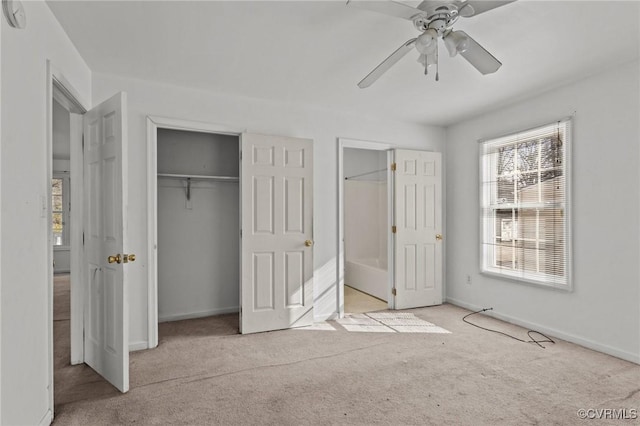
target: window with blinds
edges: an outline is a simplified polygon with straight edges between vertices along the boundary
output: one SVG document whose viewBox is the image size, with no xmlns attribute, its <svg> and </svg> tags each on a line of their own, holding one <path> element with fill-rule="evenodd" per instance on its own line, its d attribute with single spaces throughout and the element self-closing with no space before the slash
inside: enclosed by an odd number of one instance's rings
<svg viewBox="0 0 640 426">
<path fill-rule="evenodd" d="M 69 221 L 70 212 L 69 195 L 69 178 L 68 174 L 61 174 L 53 176 L 52 182 L 52 220 L 53 246 L 64 246 L 68 245 L 69 237 L 69 231 L 66 225 Z"/>
<path fill-rule="evenodd" d="M 493 139 L 481 141 L 480 150 L 481 262 L 482 272 L 522 281 L 567 289 L 571 289 L 570 272 L 570 254 L 569 175 L 571 120 L 565 119 L 548 125 Z"/>
</svg>

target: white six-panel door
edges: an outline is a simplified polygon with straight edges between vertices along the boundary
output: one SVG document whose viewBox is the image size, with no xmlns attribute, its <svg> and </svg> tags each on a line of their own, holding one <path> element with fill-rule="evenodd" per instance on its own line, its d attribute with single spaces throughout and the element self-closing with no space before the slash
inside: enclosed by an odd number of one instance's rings
<svg viewBox="0 0 640 426">
<path fill-rule="evenodd" d="M 395 309 L 404 309 L 442 304 L 442 200 L 442 173 L 440 153 L 408 150 L 395 150 L 396 170 L 394 174 L 394 215 L 396 230 L 394 244 L 395 265 L 394 269 Z"/>
<path fill-rule="evenodd" d="M 124 262 L 124 249 L 127 245 L 126 220 L 126 153 L 127 141 L 126 108 L 126 93 L 119 93 L 85 114 L 83 126 L 84 130 L 84 272 L 85 276 L 84 325 L 84 361 L 123 393 L 129 389 L 129 317 L 128 294 L 126 282 L 128 264 Z M 108 256 L 119 256 L 120 262 L 108 263 Z"/>
<path fill-rule="evenodd" d="M 241 239 L 241 293 L 240 327 L 242 334 L 310 325 L 313 321 L 313 242 L 312 238 L 313 156 L 312 140 L 250 134 L 242 134 L 241 187 L 242 234 Z"/>
</svg>

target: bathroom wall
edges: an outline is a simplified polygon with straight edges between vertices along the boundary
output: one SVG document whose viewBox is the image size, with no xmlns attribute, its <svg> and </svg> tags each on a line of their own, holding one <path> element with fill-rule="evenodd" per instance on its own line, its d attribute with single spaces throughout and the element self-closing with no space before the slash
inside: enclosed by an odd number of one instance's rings
<svg viewBox="0 0 640 426">
<path fill-rule="evenodd" d="M 386 181 L 387 155 L 386 151 L 379 151 L 349 148 L 344 148 L 343 169 L 345 178 L 344 187 L 345 260 L 362 259 L 380 259 L 386 262 L 387 252 L 387 185 Z"/>
</svg>

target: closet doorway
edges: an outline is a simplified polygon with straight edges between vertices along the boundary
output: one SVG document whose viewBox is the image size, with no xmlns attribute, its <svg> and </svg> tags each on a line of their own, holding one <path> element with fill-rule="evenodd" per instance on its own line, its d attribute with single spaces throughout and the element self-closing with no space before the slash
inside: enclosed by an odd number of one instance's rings
<svg viewBox="0 0 640 426">
<path fill-rule="evenodd" d="M 306 326 L 313 322 L 313 140 L 235 131 L 224 126 L 176 119 L 148 116 L 147 120 L 148 190 L 148 321 L 149 349 L 158 345 L 158 323 L 163 320 L 176 320 L 239 311 L 239 331 L 244 334 Z M 158 223 L 161 215 L 157 210 L 165 203 L 157 199 L 162 189 L 160 180 L 173 180 L 167 185 L 175 194 L 172 208 L 188 215 L 197 208 L 197 181 L 204 181 L 208 185 L 223 186 L 227 198 L 208 206 L 218 212 L 219 217 L 206 219 L 196 236 L 189 239 L 177 257 L 160 254 L 161 244 L 172 245 L 181 235 L 174 230 L 160 242 L 159 233 L 165 232 Z M 177 131 L 182 135 L 190 133 L 217 135 L 216 144 L 227 144 L 216 153 L 214 165 L 201 163 L 208 154 L 197 149 L 196 161 L 180 159 L 190 151 L 184 143 L 169 149 L 168 160 L 162 166 L 158 150 L 164 142 L 157 140 L 163 129 Z M 221 283 L 213 292 L 207 287 L 201 301 L 194 305 L 194 294 L 189 297 L 190 303 L 180 294 L 179 303 L 169 302 L 180 310 L 159 312 L 157 308 L 165 309 L 165 301 L 157 302 L 164 293 L 182 293 L 181 286 L 199 272 L 184 265 L 205 267 L 213 262 L 217 262 L 216 278 Z M 167 283 L 170 288 L 161 291 L 159 283 L 161 271 L 160 260 L 171 264 L 173 274 Z M 195 166 L 195 170 L 173 168 L 182 162 Z M 200 264 L 190 263 L 192 256 L 198 256 Z M 167 214 L 166 226 L 171 227 L 171 214 Z M 216 234 L 206 234 L 214 226 Z M 212 249 L 218 258 L 212 260 Z"/>
<path fill-rule="evenodd" d="M 240 251 L 239 162 L 240 143 L 238 135 L 174 129 L 157 128 L 157 277 L 158 281 L 157 298 L 158 322 L 165 322 L 239 312 L 239 270 Z"/>
</svg>

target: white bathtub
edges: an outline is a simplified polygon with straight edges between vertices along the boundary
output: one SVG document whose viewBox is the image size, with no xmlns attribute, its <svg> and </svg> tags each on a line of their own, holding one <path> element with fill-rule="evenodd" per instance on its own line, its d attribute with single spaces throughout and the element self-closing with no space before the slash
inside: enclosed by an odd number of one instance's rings
<svg viewBox="0 0 640 426">
<path fill-rule="evenodd" d="M 351 287 L 371 295 L 384 301 L 387 301 L 388 293 L 388 272 L 386 259 L 359 259 L 345 260 L 345 284 Z"/>
</svg>

